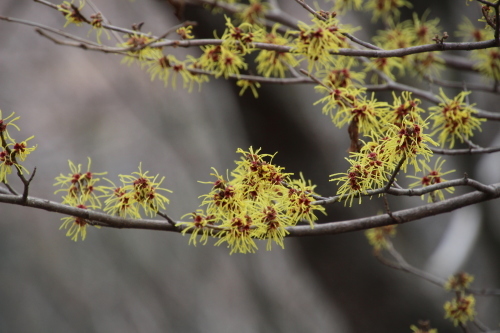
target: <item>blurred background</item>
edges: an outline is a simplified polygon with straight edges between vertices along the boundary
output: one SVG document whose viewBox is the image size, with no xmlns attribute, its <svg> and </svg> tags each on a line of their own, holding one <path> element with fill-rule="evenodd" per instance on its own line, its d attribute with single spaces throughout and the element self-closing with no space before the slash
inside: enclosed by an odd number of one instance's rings
<svg viewBox="0 0 500 333">
<path fill-rule="evenodd" d="M 375 258 L 362 232 L 302 239 L 287 239 L 285 251 L 276 247 L 269 252 L 262 248 L 255 254 L 231 254 L 225 247 L 187 246 L 188 238 L 174 233 L 149 231 L 89 228 L 86 241 L 74 243 L 59 229 L 61 215 L 0 203 L 0 332 L 405 332 L 410 332 L 409 326 L 424 318 L 441 331 L 451 331 L 453 325 L 444 319 L 443 303 L 453 296 L 416 277 L 381 265 Z M 199 91 L 165 88 L 160 80 L 154 82 L 137 66 L 120 65 L 121 57 L 59 46 L 36 34 L 32 27 L 0 21 L 0 108 L 5 116 L 15 111 L 21 131 L 13 136 L 23 139 L 33 135 L 38 148 L 27 160 L 28 169 L 37 168 L 30 195 L 60 201 L 53 186 L 55 176 L 68 172 L 67 159 L 86 167 L 87 156 L 92 158 L 94 172 L 109 171 L 108 178 L 118 181 L 118 175 L 134 172 L 141 161 L 143 169 L 166 177 L 164 185 L 173 191 L 168 212 L 175 219 L 198 208 L 200 195 L 209 192 L 209 185 L 197 183 L 210 180 L 211 166 L 222 172 L 233 167 L 237 148 L 260 147 L 264 153 L 278 153 L 274 161 L 297 175 L 301 170 L 322 195 L 334 195 L 336 186 L 328 181 L 330 174 L 347 170 L 346 151 L 349 144 L 346 129 L 336 129 L 313 103 L 320 98 L 311 85 L 291 86 L 263 85 L 256 100 L 248 93 L 240 98 L 234 81 L 212 80 Z M 493 202 L 401 226 L 394 243 L 409 262 L 444 278 L 463 269 L 475 276 L 475 288 L 500 288 L 500 235 L 498 203 Z M 151 0 L 95 0 L 96 5 L 115 26 L 130 27 L 132 23 L 146 22 L 141 30 L 159 35 L 179 22 L 167 1 Z M 1 0 L 0 15 L 36 21 L 59 29 L 64 23 L 64 16 L 45 6 L 26 0 Z M 418 1 L 414 9 L 421 14 L 431 6 L 430 18 L 439 17 L 444 31 L 453 31 L 464 14 L 475 20 L 480 14 L 477 6 L 451 1 Z M 483 157 L 449 158 L 448 168 L 459 170 L 447 178 L 459 178 L 464 172 L 484 182 L 499 182 L 498 156 L 492 155 Z M 384 209 L 381 201 L 375 198 L 351 209 L 338 204 L 330 207 L 320 223 L 372 215 Z M 199 8 L 185 7 L 186 19 L 198 21 L 197 36 L 209 38 L 224 18 Z M 498 330 L 500 302 L 492 297 L 477 297 L 478 319 Z M 344 20 L 364 29 L 355 35 L 365 39 L 382 25 L 370 24 L 371 16 L 359 12 Z M 485 146 L 500 145 L 495 124 L 487 124 L 475 142 Z M 483 109 L 495 111 L 499 101 L 496 95 L 475 93 L 469 98 Z M 282 9 L 305 22 L 309 16 L 295 1 L 281 0 Z M 393 211 L 421 204 L 421 199 L 389 198 Z M 454 73 L 444 78 L 483 82 L 476 74 Z M 437 87 L 410 79 L 405 81 L 436 92 Z M 175 50 L 179 55 L 197 51 Z M 78 28 L 67 27 L 69 32 L 78 33 Z M 20 184 L 12 177 L 13 186 Z"/>
</svg>

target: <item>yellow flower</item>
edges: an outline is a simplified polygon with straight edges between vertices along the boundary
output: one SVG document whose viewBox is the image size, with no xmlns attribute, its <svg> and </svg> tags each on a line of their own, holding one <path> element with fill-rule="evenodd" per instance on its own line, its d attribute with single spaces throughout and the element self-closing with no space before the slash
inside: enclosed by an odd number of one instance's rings
<svg viewBox="0 0 500 333">
<path fill-rule="evenodd" d="M 83 242 L 85 240 L 87 231 L 86 230 L 88 224 L 85 219 L 78 217 L 71 216 L 62 218 L 63 223 L 58 230 L 65 229 L 69 229 L 66 234 L 67 237 L 71 237 L 71 240 L 78 241 L 79 236 Z M 86 209 L 90 208 L 80 204 L 75 206 L 78 208 Z M 95 226 L 96 228 L 100 228 L 100 226 Z"/>
<path fill-rule="evenodd" d="M 309 62 L 308 70 L 310 71 L 314 68 L 327 67 L 331 60 L 331 52 L 336 53 L 340 49 L 348 46 L 346 39 L 343 33 L 351 32 L 355 29 L 350 29 L 342 26 L 335 16 L 333 14 L 325 20 L 321 20 L 316 17 L 312 19 L 313 24 L 309 25 L 299 21 L 298 26 L 300 30 L 295 32 L 299 34 L 295 41 L 294 51 L 305 56 Z"/>
<path fill-rule="evenodd" d="M 410 55 L 408 58 L 409 60 L 406 67 L 411 74 L 423 75 L 427 75 L 431 77 L 439 77 L 441 72 L 441 71 L 445 69 L 444 60 L 439 56 L 440 52 L 427 52 L 425 53 L 421 53 Z"/>
<path fill-rule="evenodd" d="M 475 42 L 488 40 L 494 38 L 494 31 L 475 27 L 473 23 L 466 17 L 463 17 L 463 22 L 459 24 L 457 33 L 455 31 L 455 35 L 464 39 L 464 41 L 477 41 Z"/>
<path fill-rule="evenodd" d="M 335 3 L 334 4 L 333 10 L 339 14 L 343 14 L 348 11 L 353 10 L 357 10 L 361 9 L 363 2 L 363 0 L 334 0 L 336 1 L 331 0 Z"/>
<path fill-rule="evenodd" d="M 337 181 L 337 184 L 342 183 L 337 192 L 337 195 L 341 196 L 340 201 L 344 201 L 345 205 L 352 206 L 352 201 L 357 195 L 359 199 L 359 203 L 361 203 L 361 198 L 360 194 L 366 193 L 366 191 L 371 188 L 366 186 L 365 179 L 368 173 L 361 164 L 354 164 L 356 161 L 348 159 L 349 162 L 353 164 L 348 170 L 347 173 L 339 173 L 330 175 L 330 177 L 335 177 L 329 180 L 332 181 Z"/>
<path fill-rule="evenodd" d="M 326 94 L 326 96 L 315 102 L 314 105 L 321 103 L 325 104 L 322 109 L 322 113 L 329 116 L 336 126 L 340 127 L 345 123 L 340 124 L 338 113 L 343 113 L 342 118 L 348 117 L 351 108 L 355 103 L 357 99 L 364 95 L 365 88 L 358 89 L 351 86 L 346 88 L 340 87 L 331 89 L 321 85 L 317 85 L 314 89 L 321 93 Z"/>
<path fill-rule="evenodd" d="M 12 168 L 15 167 L 20 174 L 29 173 L 27 169 L 18 162 L 20 161 L 24 161 L 29 154 L 36 149 L 37 146 L 31 147 L 26 146 L 28 141 L 35 137 L 33 136 L 21 142 L 17 142 L 9 136 L 6 130 L 8 125 L 11 125 L 17 128 L 19 128 L 11 122 L 19 118 L 15 118 L 8 123 L 2 123 L 2 120 L 0 119 L 0 168 L 0 182 L 4 182 L 7 183 L 7 176 L 12 173 Z"/>
<path fill-rule="evenodd" d="M 373 14 L 372 21 L 376 21 L 380 18 L 382 18 L 389 22 L 398 20 L 400 15 L 399 7 L 405 7 L 412 8 L 412 4 L 406 0 L 368 0 L 364 8 L 368 11 L 372 11 Z"/>
<path fill-rule="evenodd" d="M 445 319 L 450 319 L 456 327 L 460 324 L 465 324 L 469 321 L 473 321 L 476 314 L 475 309 L 475 299 L 473 295 L 469 295 L 465 296 L 459 296 L 451 301 L 447 301 L 444 306 L 445 312 Z"/>
<path fill-rule="evenodd" d="M 384 154 L 392 158 L 393 163 L 404 158 L 404 161 L 401 168 L 405 173 L 409 164 L 413 165 L 416 172 L 420 171 L 420 167 L 418 166 L 417 157 L 420 157 L 427 161 L 428 161 L 433 154 L 428 145 L 431 144 L 437 146 L 438 144 L 427 134 L 423 132 L 427 127 L 427 123 L 422 120 L 419 115 L 407 115 L 403 120 L 400 126 L 389 125 L 388 129 L 385 134 L 387 139 L 384 143 Z"/>
<path fill-rule="evenodd" d="M 181 219 L 189 215 L 193 218 L 193 222 L 182 222 L 176 223 L 176 226 L 185 226 L 181 233 L 184 235 L 189 232 L 191 232 L 190 240 L 188 244 L 194 243 L 193 244 L 195 247 L 197 243 L 197 237 L 200 232 L 201 234 L 200 242 L 204 245 L 206 245 L 209 236 L 213 234 L 213 230 L 209 228 L 214 224 L 215 220 L 213 215 L 206 216 L 203 211 L 199 209 L 195 212 L 187 214 L 181 217 Z"/>
<path fill-rule="evenodd" d="M 500 52 L 495 48 L 491 49 L 477 50 L 472 50 L 472 58 L 478 62 L 473 66 L 485 77 L 496 81 L 500 80 Z"/>
<path fill-rule="evenodd" d="M 236 17 L 245 23 L 254 24 L 262 24 L 265 16 L 266 12 L 268 12 L 270 8 L 269 4 L 260 0 L 250 0 L 248 6 L 245 6 L 242 11 L 237 12 Z"/>
<path fill-rule="evenodd" d="M 229 48 L 223 45 L 214 45 L 210 46 L 203 46 L 202 49 L 204 53 L 199 59 L 198 62 L 202 69 L 214 72 L 216 78 L 222 76 L 227 79 L 231 75 L 239 75 L 241 69 L 245 69 L 249 66 L 244 61 L 241 54 L 237 51 L 231 48 Z"/>
<path fill-rule="evenodd" d="M 13 112 L 8 116 L 6 118 L 2 118 L 2 112 L 0 109 L 0 136 L 5 136 L 5 139 L 8 140 L 13 141 L 8 132 L 8 126 L 11 126 L 15 128 L 20 132 L 20 128 L 13 122 L 20 118 L 19 116 L 12 119 L 9 118 L 11 118 L 16 114 Z"/>
<path fill-rule="evenodd" d="M 142 166 L 140 163 L 138 172 L 134 172 L 130 175 L 119 175 L 121 181 L 123 185 L 121 191 L 128 193 L 133 197 L 133 202 L 139 204 L 143 209 L 146 215 L 153 217 L 157 214 L 160 209 L 165 209 L 165 204 L 169 204 L 169 199 L 158 192 L 160 191 L 169 192 L 173 192 L 165 188 L 161 188 L 160 186 L 165 177 L 163 177 L 157 182 L 159 175 L 153 176 L 148 176 L 148 171 L 144 172 L 142 170 Z"/>
<path fill-rule="evenodd" d="M 188 26 L 179 28 L 176 31 L 176 33 L 184 40 L 193 39 L 194 37 L 192 34 L 193 25 L 188 25 Z"/>
<path fill-rule="evenodd" d="M 243 55 L 250 53 L 254 50 L 252 44 L 255 40 L 259 40 L 263 34 L 264 30 L 260 27 L 249 23 L 243 23 L 238 26 L 234 26 L 229 17 L 225 16 L 226 20 L 226 30 L 221 38 L 223 42 L 222 44 L 227 47 L 236 50 Z"/>
<path fill-rule="evenodd" d="M 411 329 L 413 333 L 438 333 L 438 330 L 434 328 L 431 328 L 430 325 L 429 321 L 419 321 L 419 326 L 413 325 L 410 326 L 410 330 Z"/>
<path fill-rule="evenodd" d="M 420 108 L 421 100 L 416 98 L 412 98 L 412 93 L 407 91 L 403 91 L 401 96 L 397 96 L 393 91 L 393 105 L 387 109 L 387 113 L 383 116 L 384 122 L 398 126 L 400 126 L 407 115 L 413 118 L 419 117 L 420 114 L 426 111 Z"/>
<path fill-rule="evenodd" d="M 365 70 L 366 72 L 373 71 L 379 71 L 385 74 L 391 79 L 396 79 L 393 73 L 394 69 L 398 69 L 400 75 L 404 74 L 404 67 L 402 58 L 397 58 L 393 57 L 391 58 L 376 58 L 364 63 Z M 371 80 L 373 83 L 377 83 L 379 79 L 379 75 L 373 75 Z"/>
<path fill-rule="evenodd" d="M 90 23 L 81 13 L 81 11 L 85 5 L 85 1 L 80 0 L 78 7 L 73 4 L 73 0 L 72 2 L 64 1 L 61 5 L 57 5 L 57 9 L 65 16 L 66 20 L 64 27 L 68 26 L 70 24 L 75 24 L 76 26 L 80 26 L 84 23 Z"/>
<path fill-rule="evenodd" d="M 473 281 L 475 277 L 465 272 L 461 272 L 453 275 L 449 277 L 444 286 L 447 291 L 463 291 L 468 288 Z"/>
<path fill-rule="evenodd" d="M 320 77 L 323 77 L 322 82 L 325 85 L 333 89 L 338 88 L 349 88 L 353 90 L 354 86 L 359 87 L 363 85 L 365 76 L 365 73 L 361 72 L 356 72 L 351 69 L 357 65 L 356 59 L 349 57 L 339 56 L 334 58 L 333 65 L 326 68 L 318 71 L 317 75 Z"/>
<path fill-rule="evenodd" d="M 242 253 L 253 253 L 257 250 L 257 246 L 252 236 L 252 226 L 253 222 L 251 217 L 248 214 L 243 216 L 236 216 L 230 220 L 228 230 L 223 230 L 218 233 L 215 237 L 221 238 L 214 244 L 217 246 L 227 242 L 227 247 L 231 249 L 230 254 L 235 252 Z"/>
<path fill-rule="evenodd" d="M 27 147 L 27 141 L 28 141 L 34 138 L 34 136 L 32 136 L 27 139 L 21 142 L 13 142 L 9 144 L 11 152 L 11 159 L 16 159 L 20 161 L 24 161 L 29 154 L 37 148 L 37 145 L 36 145 L 32 147 Z"/>
<path fill-rule="evenodd" d="M 7 176 L 11 174 L 12 172 L 12 166 L 16 166 L 19 169 L 21 166 L 12 161 L 11 156 L 6 150 L 2 150 L 1 152 L 0 150 L 0 182 L 1 182 L 7 183 Z"/>
<path fill-rule="evenodd" d="M 435 18 L 430 20 L 427 20 L 428 15 L 431 13 L 427 9 L 419 20 L 417 13 L 413 13 L 413 26 L 410 30 L 415 39 L 414 45 L 420 45 L 432 43 L 435 35 L 441 33 L 441 27 L 439 27 L 439 18 Z"/>
<path fill-rule="evenodd" d="M 341 196 L 340 200 L 352 207 L 352 200 L 357 196 L 361 204 L 361 194 L 365 194 L 369 190 L 376 189 L 384 186 L 388 179 L 389 172 L 392 172 L 395 166 L 394 161 L 394 157 L 389 154 L 385 154 L 385 150 L 384 145 L 386 140 L 377 141 L 376 135 L 372 136 L 373 141 L 366 144 L 359 153 L 351 152 L 350 157 L 346 159 L 351 165 L 346 173 L 339 173 L 331 175 L 330 181 L 336 181 L 337 185 L 342 184 L 337 191 L 337 195 Z"/>
<path fill-rule="evenodd" d="M 428 165 L 425 160 L 420 160 L 423 170 L 426 172 L 423 177 L 418 177 L 410 175 L 407 175 L 408 178 L 418 179 L 419 180 L 409 185 L 410 189 L 411 188 L 421 185 L 424 187 L 446 181 L 443 176 L 450 173 L 455 172 L 455 170 L 445 171 L 447 172 L 442 172 L 442 167 L 445 162 L 445 160 L 440 157 L 436 161 L 434 167 L 431 169 Z M 428 201 L 431 202 L 441 201 L 445 199 L 442 190 L 437 190 L 430 193 Z M 448 193 L 453 193 L 455 188 L 449 187 L 445 189 Z M 424 196 L 421 197 L 424 199 Z"/>
<path fill-rule="evenodd" d="M 301 172 L 299 179 L 292 179 L 289 184 L 288 195 L 289 204 L 287 210 L 286 215 L 291 217 L 292 220 L 303 220 L 309 223 L 312 229 L 314 226 L 314 222 L 319 218 L 315 215 L 318 211 L 326 215 L 325 208 L 320 205 L 311 205 L 314 199 L 311 195 L 315 194 L 314 189 L 316 186 L 311 184 L 310 180 L 307 184 Z"/>
<path fill-rule="evenodd" d="M 179 74 L 183 81 L 183 88 L 187 88 L 190 93 L 195 83 L 198 83 L 201 90 L 201 83 L 209 81 L 207 75 L 199 74 L 194 74 L 189 71 L 192 69 L 200 69 L 196 63 L 197 60 L 191 56 L 188 56 L 188 59 L 183 61 L 178 60 L 174 55 L 164 55 L 161 53 L 154 54 L 142 63 L 148 67 L 147 71 L 151 76 L 152 81 L 157 78 L 164 82 L 164 86 L 167 87 L 170 82 L 175 90 L 176 88 Z"/>
<path fill-rule="evenodd" d="M 242 253 L 256 252 L 257 247 L 255 239 L 267 240 L 266 248 L 270 250 L 273 242 L 283 247 L 283 239 L 288 234 L 286 227 L 295 225 L 301 219 L 308 221 L 311 225 L 317 219 L 315 213 L 319 211 L 324 213 L 324 207 L 310 204 L 314 201 L 312 196 L 314 188 L 312 184 L 306 183 L 302 176 L 300 180 L 290 180 L 291 173 L 285 173 L 283 168 L 272 164 L 273 155 L 260 153 L 260 149 L 255 150 L 251 147 L 248 151 L 241 149 L 237 150 L 242 156 L 229 176 L 224 177 L 215 170 L 211 175 L 215 177 L 215 181 L 207 183 L 212 185 L 210 192 L 202 196 L 202 206 L 206 206 L 205 211 L 199 209 L 196 213 L 186 214 L 192 216 L 194 222 L 181 222 L 176 225 L 184 226 L 183 234 L 191 232 L 190 242 L 196 244 L 197 235 L 201 234 L 202 243 L 205 244 L 208 236 L 214 235 L 218 240 L 215 245 L 227 244 L 231 253 L 237 252 Z"/>
<path fill-rule="evenodd" d="M 103 28 L 102 24 L 103 22 L 103 18 L 101 13 L 96 13 L 91 15 L 90 16 L 90 20 L 91 18 L 90 24 L 93 28 L 89 31 L 88 35 L 93 31 L 95 31 L 96 35 L 96 39 L 99 44 L 101 44 L 100 37 L 104 31 L 108 39 L 108 41 L 111 37 L 107 30 Z"/>
<path fill-rule="evenodd" d="M 172 63 L 175 57 L 168 55 L 168 56 L 156 54 L 157 57 L 147 61 L 147 67 L 148 65 L 147 71 L 151 76 L 151 81 L 153 81 L 157 78 L 164 82 L 164 86 L 167 87 L 168 85 L 170 76 L 172 71 L 171 66 L 172 68 Z"/>
<path fill-rule="evenodd" d="M 140 218 L 141 216 L 139 212 L 138 205 L 136 200 L 132 192 L 127 192 L 121 187 L 115 187 L 111 189 L 112 191 L 112 195 L 108 196 L 105 202 L 104 213 L 116 215 L 123 217 Z"/>
<path fill-rule="evenodd" d="M 101 208 L 100 197 L 108 192 L 106 188 L 97 184 L 100 180 L 100 178 L 96 178 L 96 176 L 108 174 L 106 172 L 96 173 L 91 171 L 91 159 L 88 158 L 87 172 L 82 172 L 81 168 L 81 164 L 75 165 L 72 161 L 68 161 L 71 173 L 66 175 L 62 174 L 55 178 L 56 182 L 53 186 L 61 186 L 61 189 L 55 191 L 55 193 L 62 192 L 67 193 L 63 197 L 63 203 L 73 206 L 76 206 L 80 204 L 96 208 Z M 101 193 L 101 195 L 97 195 L 97 193 Z"/>
<path fill-rule="evenodd" d="M 340 109 L 333 118 L 333 121 L 336 126 L 341 127 L 347 124 L 355 123 L 360 133 L 364 134 L 377 133 L 381 132 L 381 125 L 379 117 L 386 112 L 388 105 L 386 102 L 381 102 L 376 99 L 373 93 L 369 99 L 364 94 L 355 99 L 350 107 Z"/>
<path fill-rule="evenodd" d="M 138 33 L 130 33 L 124 37 L 127 38 L 126 42 L 117 45 L 127 50 L 126 53 L 127 55 L 123 58 L 122 63 L 129 65 L 137 61 L 139 64 L 144 65 L 144 61 L 151 59 L 155 59 L 159 58 L 163 55 L 161 49 L 156 47 L 150 47 L 149 44 L 155 41 L 153 38 L 147 35 Z"/>
<path fill-rule="evenodd" d="M 474 104 L 469 105 L 464 101 L 466 96 L 471 93 L 463 91 L 452 99 L 448 98 L 441 88 L 439 98 L 442 102 L 438 106 L 430 107 L 431 114 L 431 118 L 434 121 L 433 126 L 434 131 L 431 135 L 439 134 L 438 141 L 440 145 L 444 145 L 448 142 L 451 149 L 454 145 L 457 138 L 461 143 L 473 136 L 473 131 L 477 129 L 481 130 L 481 122 L 485 122 L 485 119 L 475 117 L 474 114 L 478 112 L 473 109 Z"/>
<path fill-rule="evenodd" d="M 262 85 L 258 82 L 253 81 L 249 80 L 238 80 L 237 82 L 237 86 L 242 87 L 241 92 L 240 90 L 239 96 L 242 96 L 247 89 L 250 88 L 251 91 L 255 98 L 258 98 L 258 93 L 257 88 L 260 88 L 261 86 Z"/>
<path fill-rule="evenodd" d="M 298 62 L 293 54 L 289 52 L 281 52 L 269 50 L 261 50 L 255 60 L 257 64 L 257 73 L 269 78 L 271 76 L 284 78 L 289 66 L 294 67 L 298 65 Z M 291 42 L 286 38 L 280 35 L 277 30 L 280 26 L 279 24 L 275 24 L 270 32 L 255 40 L 258 42 L 267 43 L 277 45 L 287 45 Z"/>
<path fill-rule="evenodd" d="M 373 41 L 379 46 L 385 49 L 395 49 L 404 48 L 412 46 L 415 39 L 415 35 L 414 26 L 410 20 L 408 20 L 401 22 L 389 22 L 387 29 L 377 31 L 377 35 L 373 37 Z"/>
<path fill-rule="evenodd" d="M 389 225 L 381 227 L 369 229 L 365 231 L 365 236 L 367 237 L 369 244 L 373 246 L 375 251 L 379 251 L 385 249 L 389 247 L 390 243 L 388 239 L 390 237 L 394 237 L 396 234 L 396 225 Z"/>
</svg>

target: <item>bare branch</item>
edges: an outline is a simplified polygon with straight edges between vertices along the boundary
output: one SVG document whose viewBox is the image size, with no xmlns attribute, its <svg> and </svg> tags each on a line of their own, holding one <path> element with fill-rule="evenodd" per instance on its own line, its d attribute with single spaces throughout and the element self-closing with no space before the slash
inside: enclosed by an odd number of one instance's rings
<svg viewBox="0 0 500 333">
<path fill-rule="evenodd" d="M 464 149 L 446 149 L 434 148 L 430 147 L 431 151 L 436 154 L 449 155 L 466 155 L 481 154 L 492 153 L 500 151 L 500 147 L 480 148 L 476 149 L 472 148 Z"/>
<path fill-rule="evenodd" d="M 73 207 L 48 200 L 32 197 L 29 196 L 24 203 L 22 196 L 19 196 L 0 194 L 0 202 L 11 204 L 20 205 L 44 210 L 82 218 L 89 221 L 93 221 L 97 225 L 115 228 L 147 229 L 150 230 L 179 231 L 182 229 L 172 225 L 170 222 L 150 219 L 142 219 L 140 220 L 109 215 L 104 213 L 90 210 Z"/>
<path fill-rule="evenodd" d="M 401 254 L 397 251 L 396 251 L 391 242 L 388 239 L 387 241 L 389 245 L 387 250 L 396 261 L 396 262 L 391 261 L 382 256 L 381 252 L 375 253 L 375 256 L 380 262 L 389 267 L 407 272 L 419 277 L 423 279 L 440 287 L 443 287 L 446 281 L 427 272 L 419 269 L 407 263 Z"/>
<path fill-rule="evenodd" d="M 471 205 L 495 199 L 500 197 L 500 183 L 490 185 L 495 189 L 495 195 L 490 195 L 480 191 L 476 191 L 435 203 L 428 204 L 413 208 L 397 211 L 392 213 L 393 216 L 403 223 L 409 222 L 432 216 L 438 215 Z M 394 219 L 387 214 L 374 216 L 344 221 L 338 221 L 319 224 L 313 229 L 305 226 L 299 226 L 291 227 L 287 229 L 292 237 L 322 235 L 330 235 L 342 233 L 362 230 L 394 224 Z"/>
<path fill-rule="evenodd" d="M 397 211 L 392 213 L 393 217 L 387 214 L 345 221 L 340 221 L 318 224 L 312 229 L 308 226 L 296 226 L 287 228 L 290 236 L 298 237 L 299 236 L 330 235 L 354 231 L 364 230 L 377 227 L 394 224 L 394 219 L 397 219 L 401 223 L 405 223 L 440 214 L 478 203 L 488 201 L 500 197 L 500 183 L 489 185 L 494 190 L 494 194 L 489 194 L 479 191 L 465 194 L 439 202 L 408 209 Z M 8 194 L 0 194 L 0 202 L 9 204 L 20 205 L 73 216 L 79 217 L 105 227 L 171 231 L 181 232 L 182 228 L 174 226 L 168 221 L 163 221 L 148 219 L 134 219 L 118 217 L 95 211 L 73 207 L 47 200 L 33 197 L 28 197 L 25 202 L 21 196 L 16 196 Z M 391 187 L 390 191 L 396 190 Z"/>
<path fill-rule="evenodd" d="M 464 90 L 479 91 L 487 92 L 496 94 L 500 93 L 497 84 L 490 85 L 470 83 L 467 83 L 466 89 L 464 89 L 465 82 L 451 81 L 444 80 L 428 77 L 430 76 L 425 75 L 424 78 L 431 83 L 444 87 L 460 89 Z"/>
</svg>

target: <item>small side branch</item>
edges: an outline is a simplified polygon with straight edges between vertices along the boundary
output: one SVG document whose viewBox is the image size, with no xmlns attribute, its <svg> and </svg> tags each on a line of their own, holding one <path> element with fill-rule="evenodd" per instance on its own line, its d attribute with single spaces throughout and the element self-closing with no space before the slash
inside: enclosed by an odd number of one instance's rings
<svg viewBox="0 0 500 333">
<path fill-rule="evenodd" d="M 387 240 L 389 246 L 388 246 L 387 250 L 395 260 L 395 261 L 388 260 L 387 258 L 383 257 L 380 252 L 375 252 L 375 257 L 383 264 L 389 267 L 410 273 L 423 279 L 440 287 L 444 287 L 446 281 L 427 272 L 419 269 L 407 263 L 403 257 L 393 246 L 391 242 Z"/>
</svg>

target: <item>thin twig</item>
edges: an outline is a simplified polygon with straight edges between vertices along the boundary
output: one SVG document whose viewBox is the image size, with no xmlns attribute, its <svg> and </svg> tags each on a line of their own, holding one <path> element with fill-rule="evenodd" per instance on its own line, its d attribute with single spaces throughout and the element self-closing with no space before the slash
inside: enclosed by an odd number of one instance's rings
<svg viewBox="0 0 500 333">
<path fill-rule="evenodd" d="M 9 204 L 20 205 L 82 218 L 86 220 L 92 221 L 97 225 L 101 225 L 106 227 L 136 229 L 172 231 L 179 232 L 184 229 L 181 227 L 174 227 L 170 222 L 150 219 L 135 219 L 113 216 L 103 213 L 95 211 L 73 207 L 43 199 L 28 196 L 25 202 L 22 197 L 9 194 L 0 194 L 0 202 Z M 465 194 L 441 201 L 398 211 L 392 213 L 401 223 L 405 223 L 421 219 L 425 217 L 434 216 L 455 210 L 460 208 L 494 199 L 500 197 L 500 183 L 488 185 L 495 189 L 495 194 L 491 195 L 478 191 Z M 317 224 L 313 230 L 308 226 L 296 226 L 287 228 L 289 235 L 294 237 L 303 236 L 328 235 L 369 229 L 371 228 L 394 224 L 394 219 L 386 214 L 363 218 L 344 221 L 339 221 Z M 396 189 L 391 188 L 391 191 Z"/>
<path fill-rule="evenodd" d="M 107 18 L 99 9 L 93 2 L 92 0 L 87 0 L 87 2 L 92 9 L 93 9 L 96 14 L 99 13 L 100 13 L 102 19 L 104 24 L 111 24 L 111 23 Z M 119 43 L 123 43 L 121 36 L 119 36 L 115 30 L 112 30 L 110 29 L 113 36 L 116 40 Z"/>
<path fill-rule="evenodd" d="M 0 20 L 2 20 L 10 22 L 19 23 L 25 25 L 30 26 L 54 33 L 63 37 L 77 41 L 81 43 L 90 44 L 94 46 L 102 46 L 99 44 L 91 41 L 87 39 L 84 39 L 74 35 L 65 32 L 61 30 L 52 28 L 39 23 L 20 19 L 9 17 L 0 16 Z"/>
<path fill-rule="evenodd" d="M 174 226 L 176 225 L 176 222 L 167 215 L 166 213 L 158 211 L 157 213 L 158 215 L 163 217 L 164 218 L 171 224 Z"/>
<path fill-rule="evenodd" d="M 474 325 L 482 332 L 491 332 L 491 329 L 479 320 L 478 320 L 476 316 L 473 321 Z"/>
<path fill-rule="evenodd" d="M 388 182 L 384 188 L 385 191 L 389 190 L 396 178 L 396 177 L 404 163 L 406 159 L 406 156 L 403 156 L 397 165 L 392 173 L 391 177 Z"/>
<path fill-rule="evenodd" d="M 447 155 L 467 155 L 482 154 L 499 152 L 500 151 L 500 147 L 479 148 L 477 149 L 470 148 L 466 149 L 447 149 L 435 148 L 429 147 L 432 152 L 436 154 Z"/>
<path fill-rule="evenodd" d="M 475 144 L 469 139 L 465 137 L 461 136 L 462 140 L 470 147 L 468 148 L 475 149 L 482 149 L 484 148 L 480 146 Z"/>
<path fill-rule="evenodd" d="M 29 191 L 29 187 L 36 173 L 36 167 L 35 167 L 29 179 L 27 181 L 23 176 L 21 179 L 24 185 L 24 188 L 22 198 L 24 203 L 26 203 L 28 197 Z"/>
<path fill-rule="evenodd" d="M 317 18 L 323 21 L 324 21 L 327 19 L 321 15 L 311 7 L 303 0 L 294 0 L 299 4 L 305 9 Z"/>
<path fill-rule="evenodd" d="M 9 190 L 1 193 L 8 194 L 9 192 L 14 195 L 19 195 L 19 193 L 12 187 L 7 183 L 4 182 L 4 184 L 7 188 Z"/>
<path fill-rule="evenodd" d="M 424 75 L 423 78 L 432 83 L 443 87 L 454 88 L 464 90 L 464 82 L 452 81 L 443 80 L 435 78 L 431 78 L 427 75 Z M 495 84 L 493 86 L 489 85 L 471 83 L 467 83 L 467 89 L 473 91 L 480 91 L 497 94 L 500 93 L 500 91 Z"/>
<path fill-rule="evenodd" d="M 387 250 L 396 261 L 394 262 L 387 259 L 383 257 L 381 253 L 376 253 L 375 257 L 382 263 L 392 268 L 404 271 L 412 274 L 440 287 L 443 287 L 446 281 L 427 272 L 419 269 L 407 263 L 403 256 L 399 252 L 395 250 L 391 241 L 387 240 L 388 245 Z"/>
<path fill-rule="evenodd" d="M 385 193 L 396 196 L 421 196 L 435 191 L 458 186 L 469 186 L 488 195 L 496 196 L 498 189 L 491 185 L 485 185 L 466 176 L 463 178 L 442 182 L 416 189 L 404 189 L 392 187 L 388 188 L 385 186 L 381 188 L 367 191 L 354 196 L 354 198 L 360 197 L 369 197 Z M 312 202 L 313 205 L 323 205 L 330 204 L 344 200 L 348 195 L 340 195 L 338 196 L 334 196 Z"/>
</svg>

